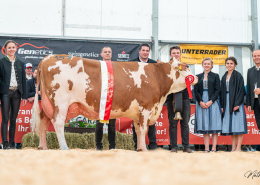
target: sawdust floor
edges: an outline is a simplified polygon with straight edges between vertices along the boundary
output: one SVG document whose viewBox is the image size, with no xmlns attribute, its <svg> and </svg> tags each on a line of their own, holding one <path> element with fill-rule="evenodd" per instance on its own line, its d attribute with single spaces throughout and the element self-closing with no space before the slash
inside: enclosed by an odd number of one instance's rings
<svg viewBox="0 0 260 185">
<path fill-rule="evenodd" d="M 237 153 L 221 152 L 205 154 L 202 152 L 197 152 L 190 154 L 179 152 L 174 154 L 169 152 L 169 150 L 159 149 L 158 150 L 144 153 L 131 151 L 121 150 L 102 151 L 74 149 L 69 151 L 52 150 L 44 151 L 34 149 L 26 148 L 22 150 L 0 150 L 0 184 L 5 185 L 9 184 L 14 185 L 18 184 L 29 185 L 33 184 L 42 185 L 50 185 L 54 184 L 61 185 L 87 185 L 99 185 L 110 184 L 114 185 L 147 184 L 151 185 L 176 184 L 208 184 L 212 185 L 219 184 L 260 184 L 260 177 L 249 178 L 244 177 L 245 172 L 250 171 L 258 170 L 260 176 L 260 152 L 243 152 Z"/>
</svg>

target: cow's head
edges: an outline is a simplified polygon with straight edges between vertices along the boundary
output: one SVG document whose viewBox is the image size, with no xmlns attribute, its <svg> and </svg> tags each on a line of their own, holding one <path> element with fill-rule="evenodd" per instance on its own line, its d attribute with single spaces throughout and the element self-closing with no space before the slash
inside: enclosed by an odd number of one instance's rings
<svg viewBox="0 0 260 185">
<path fill-rule="evenodd" d="M 186 81 L 192 82 L 190 84 L 190 85 L 194 85 L 198 82 L 198 78 L 194 75 L 191 72 L 186 63 L 183 63 L 179 61 L 174 58 L 170 58 L 172 59 L 168 62 L 171 66 L 171 71 L 169 75 L 168 75 L 172 80 L 173 78 L 173 84 L 172 84 L 170 92 L 173 93 L 175 93 L 181 91 L 187 87 L 186 85 Z"/>
</svg>

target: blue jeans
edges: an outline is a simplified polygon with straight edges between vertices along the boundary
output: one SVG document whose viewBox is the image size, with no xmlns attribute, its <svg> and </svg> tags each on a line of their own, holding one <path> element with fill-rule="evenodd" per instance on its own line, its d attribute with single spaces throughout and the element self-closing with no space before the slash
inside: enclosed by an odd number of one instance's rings
<svg viewBox="0 0 260 185">
<path fill-rule="evenodd" d="M 180 121 L 181 126 L 181 130 L 182 144 L 185 150 L 189 148 L 189 125 L 188 125 L 190 118 L 190 100 L 188 99 L 184 99 L 182 100 L 183 106 L 183 110 L 181 113 L 183 120 Z M 175 114 L 175 112 L 173 112 L 173 104 L 172 106 L 173 97 L 169 97 L 167 102 L 167 106 L 169 123 L 169 129 L 170 143 L 172 147 L 173 148 L 177 148 L 177 127 L 179 120 L 174 120 Z"/>
</svg>

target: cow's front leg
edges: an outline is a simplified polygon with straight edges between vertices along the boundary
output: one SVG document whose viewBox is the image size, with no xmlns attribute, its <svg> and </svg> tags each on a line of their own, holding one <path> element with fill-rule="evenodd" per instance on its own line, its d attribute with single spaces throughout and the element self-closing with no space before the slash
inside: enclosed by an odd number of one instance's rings
<svg viewBox="0 0 260 185">
<path fill-rule="evenodd" d="M 56 134 L 58 139 L 59 145 L 61 150 L 69 150 L 68 146 L 67 146 L 64 134 L 64 128 L 65 116 L 64 116 L 60 114 L 59 113 L 56 117 L 56 119 L 53 119 L 52 122 L 54 126 Z"/>
<path fill-rule="evenodd" d="M 46 133 L 49 126 L 50 120 L 46 115 L 44 111 L 43 110 L 42 108 L 40 115 L 41 124 L 40 125 L 40 132 L 39 137 L 40 135 L 40 140 L 38 148 L 40 149 L 47 150 L 48 148 L 47 149 L 46 138 Z"/>
<path fill-rule="evenodd" d="M 137 136 L 137 151 L 147 151 L 146 145 L 145 142 L 145 137 L 148 131 L 148 129 L 147 124 L 143 124 L 141 126 L 140 124 L 135 122 L 134 125 L 135 125 L 135 129 Z"/>
</svg>

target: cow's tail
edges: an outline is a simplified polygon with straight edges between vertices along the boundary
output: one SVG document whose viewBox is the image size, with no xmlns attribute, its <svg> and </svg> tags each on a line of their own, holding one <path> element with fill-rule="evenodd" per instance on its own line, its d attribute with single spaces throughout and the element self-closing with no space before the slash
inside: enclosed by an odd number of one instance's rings
<svg viewBox="0 0 260 185">
<path fill-rule="evenodd" d="M 37 85 L 35 97 L 33 106 L 32 111 L 31 126 L 31 130 L 32 132 L 36 132 L 39 136 L 40 130 L 40 121 L 41 123 L 40 116 L 40 112 L 38 96 L 38 92 L 40 81 L 40 63 L 38 67 L 37 78 Z"/>
</svg>

